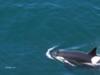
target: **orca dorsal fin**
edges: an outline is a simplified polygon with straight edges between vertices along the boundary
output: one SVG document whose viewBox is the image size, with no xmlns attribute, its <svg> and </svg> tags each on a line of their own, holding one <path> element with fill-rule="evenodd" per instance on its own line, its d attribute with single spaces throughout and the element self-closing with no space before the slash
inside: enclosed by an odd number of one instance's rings
<svg viewBox="0 0 100 75">
<path fill-rule="evenodd" d="M 97 48 L 96 47 L 92 49 L 88 54 L 92 56 L 96 56 L 96 52 Z"/>
</svg>

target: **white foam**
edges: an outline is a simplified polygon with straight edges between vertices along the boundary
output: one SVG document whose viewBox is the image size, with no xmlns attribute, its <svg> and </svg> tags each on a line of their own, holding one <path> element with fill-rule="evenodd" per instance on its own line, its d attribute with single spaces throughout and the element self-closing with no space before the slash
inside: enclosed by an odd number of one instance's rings
<svg viewBox="0 0 100 75">
<path fill-rule="evenodd" d="M 57 46 L 52 46 L 54 47 L 49 48 L 46 53 L 46 56 L 51 59 L 55 59 L 51 56 L 50 51 L 54 50 Z"/>
</svg>

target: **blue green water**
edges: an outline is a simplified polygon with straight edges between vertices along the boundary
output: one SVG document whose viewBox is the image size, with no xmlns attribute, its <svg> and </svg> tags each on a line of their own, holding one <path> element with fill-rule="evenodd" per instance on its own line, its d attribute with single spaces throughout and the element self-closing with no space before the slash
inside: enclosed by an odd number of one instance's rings
<svg viewBox="0 0 100 75">
<path fill-rule="evenodd" d="M 80 69 L 77 68 L 73 70 L 71 68 L 71 70 L 67 68 L 62 64 L 61 63 L 50 60 L 45 56 L 45 51 L 46 53 L 47 49 L 55 45 L 59 45 L 63 48 L 77 48 L 82 51 L 88 51 L 94 47 L 97 46 L 98 48 L 97 52 L 100 53 L 100 5 L 100 1 L 98 0 L 10 0 L 4 1 L 6 0 L 0 0 L 0 75 L 99 75 L 100 71 L 98 70 Z"/>
</svg>

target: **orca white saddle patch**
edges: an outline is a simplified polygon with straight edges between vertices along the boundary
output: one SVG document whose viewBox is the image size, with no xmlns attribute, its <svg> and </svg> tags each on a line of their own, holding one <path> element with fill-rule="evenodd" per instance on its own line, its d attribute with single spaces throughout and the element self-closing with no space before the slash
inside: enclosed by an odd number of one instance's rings
<svg viewBox="0 0 100 75">
<path fill-rule="evenodd" d="M 97 65 L 95 64 L 100 64 L 99 60 L 100 62 L 100 56 L 94 56 L 94 58 L 93 56 L 91 60 L 92 64 Z"/>
</svg>

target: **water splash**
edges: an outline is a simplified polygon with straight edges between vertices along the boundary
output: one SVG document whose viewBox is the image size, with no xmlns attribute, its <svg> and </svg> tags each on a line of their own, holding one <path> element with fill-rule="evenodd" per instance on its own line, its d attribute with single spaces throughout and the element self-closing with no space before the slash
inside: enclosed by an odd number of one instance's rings
<svg viewBox="0 0 100 75">
<path fill-rule="evenodd" d="M 58 45 L 57 45 L 55 46 L 54 46 L 50 48 L 47 50 L 46 55 L 48 58 L 53 59 L 51 55 L 50 56 L 50 51 L 51 51 L 58 47 Z"/>
</svg>

